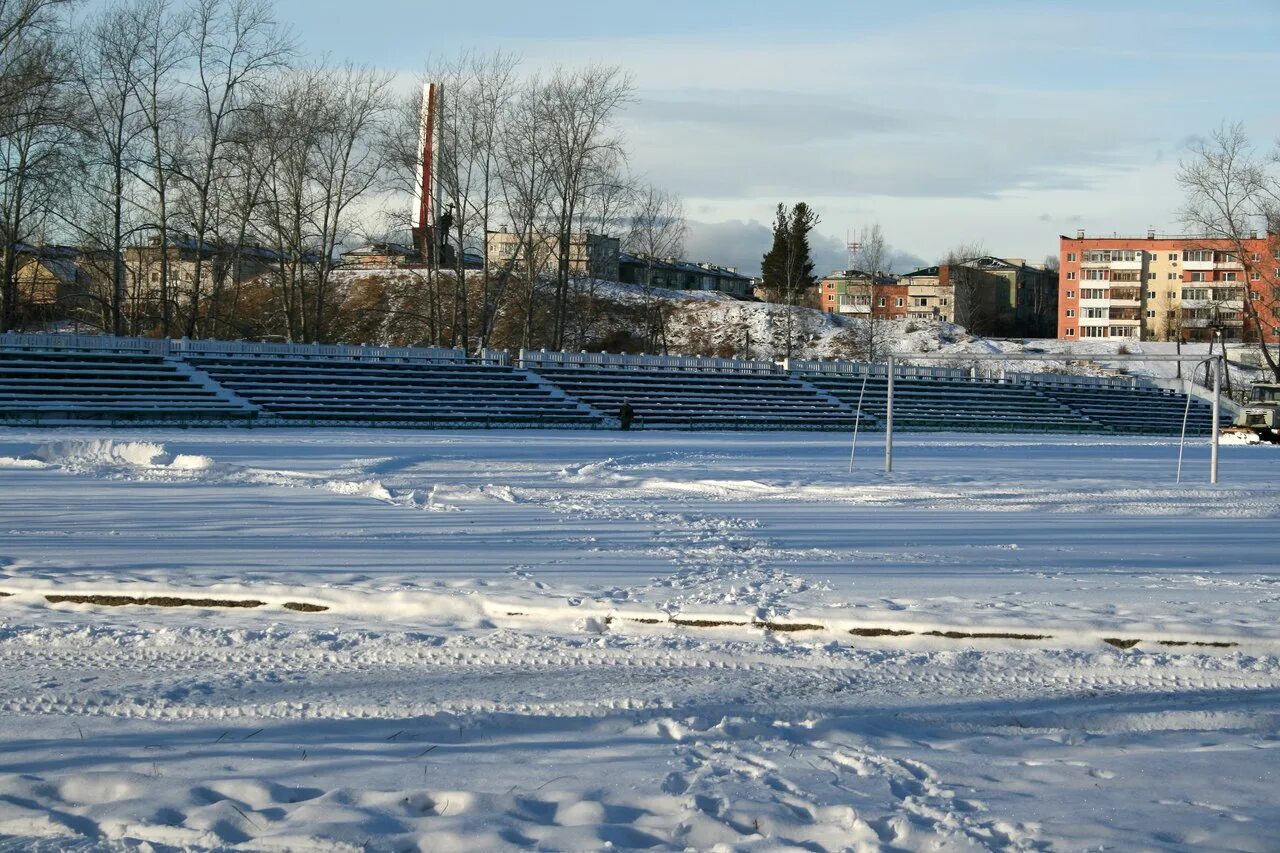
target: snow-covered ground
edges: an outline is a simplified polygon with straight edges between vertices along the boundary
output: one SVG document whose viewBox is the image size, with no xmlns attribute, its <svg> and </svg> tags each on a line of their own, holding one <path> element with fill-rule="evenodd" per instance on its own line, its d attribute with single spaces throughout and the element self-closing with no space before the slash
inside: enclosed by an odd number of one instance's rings
<svg viewBox="0 0 1280 853">
<path fill-rule="evenodd" d="M 1279 449 L 1224 446 L 1221 485 L 1207 486 L 1205 443 L 1188 447 L 1181 486 L 1175 482 L 1177 444 L 1166 440 L 933 435 L 898 439 L 895 474 L 881 473 L 878 436 L 863 436 L 852 475 L 847 438 L 826 434 L 312 431 L 8 431 L 0 437 L 0 639 L 0 850 L 131 849 L 453 849 L 651 847 L 662 849 L 1275 849 L 1280 735 Z"/>
</svg>

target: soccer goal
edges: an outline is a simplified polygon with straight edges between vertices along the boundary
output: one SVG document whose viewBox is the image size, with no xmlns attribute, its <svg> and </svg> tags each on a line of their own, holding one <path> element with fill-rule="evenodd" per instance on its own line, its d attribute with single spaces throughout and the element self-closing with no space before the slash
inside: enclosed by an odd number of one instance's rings
<svg viewBox="0 0 1280 853">
<path fill-rule="evenodd" d="M 1156 354 L 1113 354 L 1027 353 L 985 353 L 979 354 L 903 353 L 890 355 L 887 360 L 887 392 L 885 422 L 885 447 L 884 470 L 889 474 L 893 469 L 894 443 L 894 389 L 896 365 L 919 361 L 1011 362 L 1024 361 L 1057 362 L 1175 362 L 1194 363 L 1198 365 L 1212 364 L 1212 414 L 1209 483 L 1217 484 L 1219 475 L 1219 443 L 1222 375 L 1225 368 L 1223 355 L 1183 354 L 1162 353 Z M 1184 415 L 1179 451 L 1178 471 L 1180 481 L 1183 450 L 1185 444 L 1187 419 Z"/>
</svg>

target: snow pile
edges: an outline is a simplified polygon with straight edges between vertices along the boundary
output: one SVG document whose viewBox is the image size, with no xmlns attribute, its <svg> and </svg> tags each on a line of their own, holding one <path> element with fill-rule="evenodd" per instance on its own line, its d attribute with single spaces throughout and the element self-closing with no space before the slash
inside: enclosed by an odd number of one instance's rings
<svg viewBox="0 0 1280 853">
<path fill-rule="evenodd" d="M 31 455 L 32 459 L 72 472 L 79 473 L 107 469 L 151 469 L 181 471 L 204 471 L 213 467 L 213 461 L 207 457 L 168 454 L 162 444 L 147 442 L 121 441 L 102 439 L 89 441 L 77 440 L 53 442 L 39 446 Z"/>
</svg>

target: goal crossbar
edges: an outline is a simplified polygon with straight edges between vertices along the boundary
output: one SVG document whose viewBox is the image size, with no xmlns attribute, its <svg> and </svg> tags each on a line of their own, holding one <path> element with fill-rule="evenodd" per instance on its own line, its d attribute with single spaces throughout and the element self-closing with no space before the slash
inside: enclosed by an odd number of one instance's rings
<svg viewBox="0 0 1280 853">
<path fill-rule="evenodd" d="M 1130 353 L 1114 354 L 1022 353 L 894 353 L 887 357 L 887 388 L 885 424 L 885 473 L 892 473 L 893 465 L 894 374 L 896 363 L 921 360 L 978 361 L 1048 361 L 1069 362 L 1092 361 L 1100 362 L 1125 361 L 1214 363 L 1213 384 L 1210 471 L 1210 483 L 1217 484 L 1219 475 L 1219 448 L 1221 383 L 1225 359 L 1224 355 L 1184 354 L 1164 353 L 1147 355 Z"/>
</svg>

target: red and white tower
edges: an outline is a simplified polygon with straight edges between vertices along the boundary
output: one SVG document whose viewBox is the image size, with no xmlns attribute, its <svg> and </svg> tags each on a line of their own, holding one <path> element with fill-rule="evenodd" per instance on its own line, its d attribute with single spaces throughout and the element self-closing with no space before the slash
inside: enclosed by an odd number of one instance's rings
<svg viewBox="0 0 1280 853">
<path fill-rule="evenodd" d="M 439 215 L 439 197 L 436 191 L 435 158 L 436 152 L 437 118 L 444 87 L 434 83 L 424 84 L 420 122 L 420 146 L 421 154 L 418 165 L 411 230 L 415 247 L 424 263 L 431 262 L 436 242 L 435 225 Z"/>
</svg>

